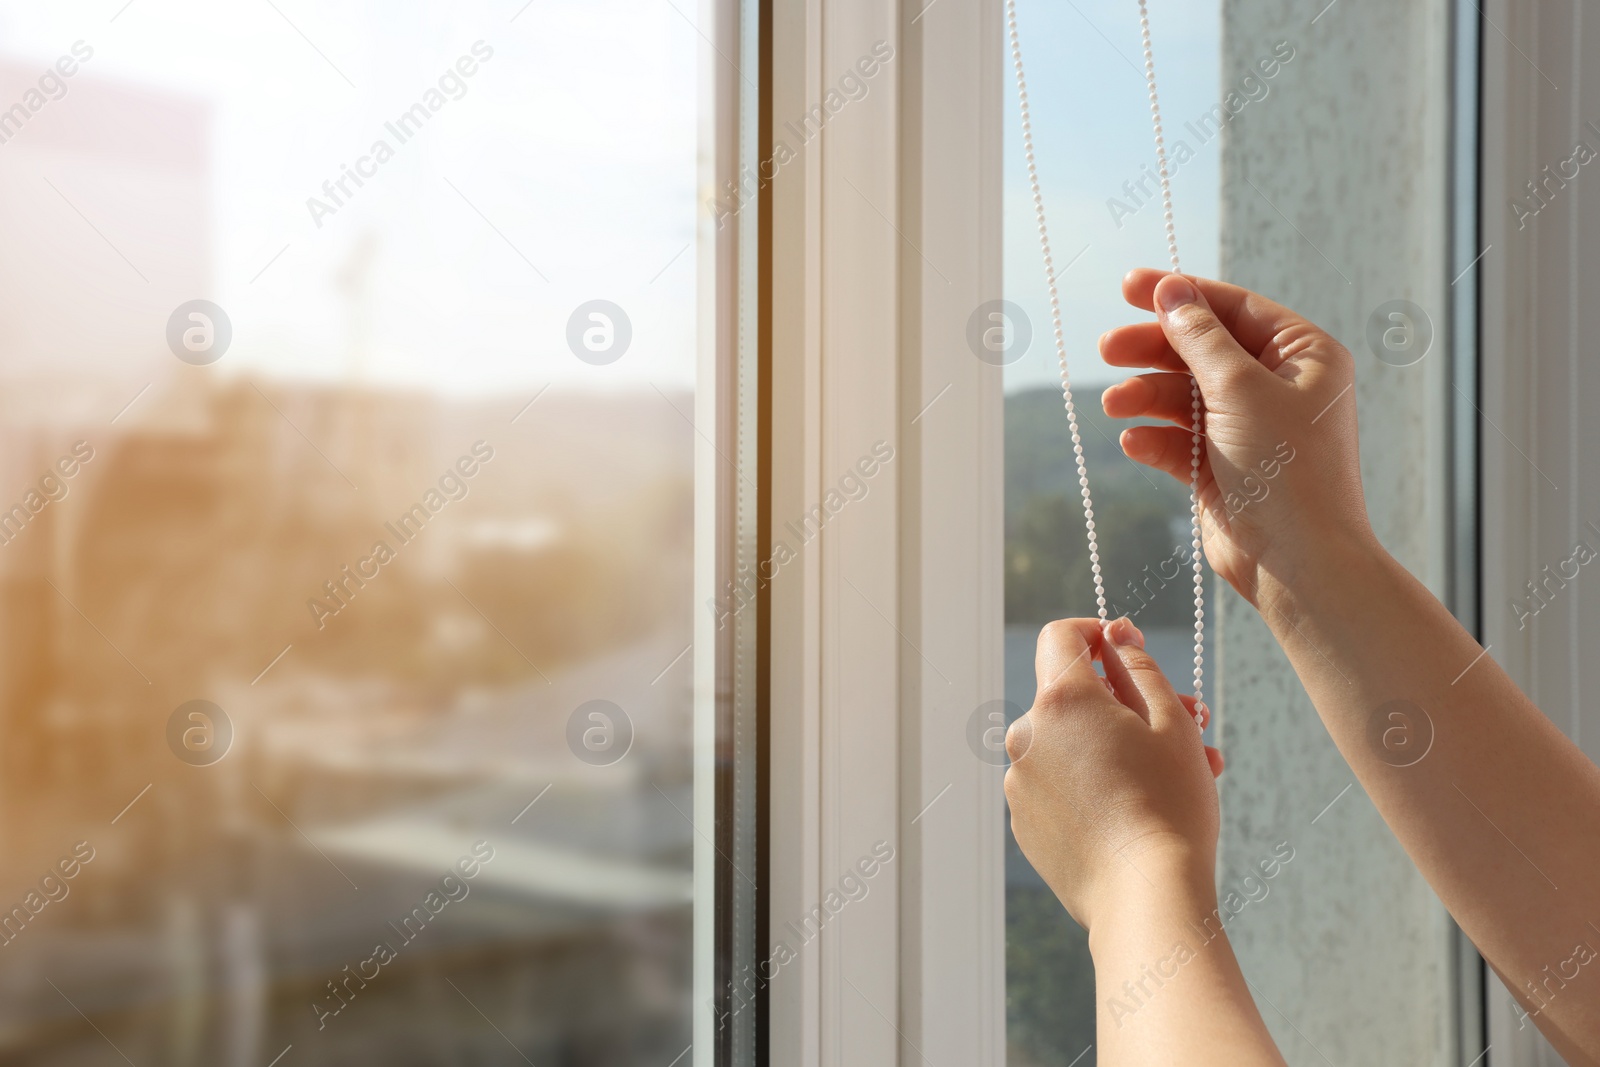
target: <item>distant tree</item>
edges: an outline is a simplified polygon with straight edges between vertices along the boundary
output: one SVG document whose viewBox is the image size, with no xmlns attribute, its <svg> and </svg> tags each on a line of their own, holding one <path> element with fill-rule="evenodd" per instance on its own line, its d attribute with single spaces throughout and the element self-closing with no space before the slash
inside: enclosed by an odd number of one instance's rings
<svg viewBox="0 0 1600 1067">
<path fill-rule="evenodd" d="M 1096 499 L 1095 517 L 1104 585 L 1110 613 L 1131 615 L 1141 626 L 1182 626 L 1190 611 L 1188 570 L 1177 554 L 1180 547 L 1170 503 L 1146 494 L 1127 495 L 1128 489 L 1101 493 Z M 1006 622 L 1040 624 L 1056 618 L 1094 615 L 1097 608 L 1080 498 L 1062 493 L 1043 493 L 1023 501 L 1008 529 L 1005 554 Z"/>
<path fill-rule="evenodd" d="M 1093 1067 L 1095 1054 L 1082 1055 L 1095 1038 L 1095 999 L 1094 974 L 1085 931 L 1075 923 L 1047 886 L 1013 886 L 1007 888 L 1007 1016 L 1008 1040 L 1039 1064 L 1051 1067 Z"/>
</svg>

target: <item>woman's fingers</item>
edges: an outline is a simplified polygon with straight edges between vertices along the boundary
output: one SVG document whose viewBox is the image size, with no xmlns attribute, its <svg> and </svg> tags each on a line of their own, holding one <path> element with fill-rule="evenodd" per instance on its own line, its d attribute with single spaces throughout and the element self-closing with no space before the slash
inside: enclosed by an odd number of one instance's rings
<svg viewBox="0 0 1600 1067">
<path fill-rule="evenodd" d="M 1185 485 L 1189 485 L 1192 466 L 1194 436 L 1191 430 L 1175 427 L 1135 426 L 1122 431 L 1119 441 L 1125 453 L 1134 461 L 1167 473 Z M 1202 464 L 1206 458 L 1202 449 Z"/>
<path fill-rule="evenodd" d="M 1187 374 L 1158 373 L 1135 376 L 1105 389 L 1102 398 L 1103 411 L 1112 418 L 1157 418 L 1185 425 L 1193 425 L 1193 378 Z"/>
<path fill-rule="evenodd" d="M 1170 351 L 1164 351 L 1148 332 L 1123 336 L 1121 330 L 1113 330 L 1101 338 L 1110 351 L 1102 351 L 1108 363 L 1118 366 L 1141 366 L 1169 370 L 1197 369 L 1203 389 L 1210 388 L 1206 370 L 1240 370 L 1243 364 L 1230 358 L 1235 347 L 1264 369 L 1282 375 L 1281 368 L 1292 359 L 1296 364 L 1341 366 L 1349 361 L 1343 346 L 1303 316 L 1254 292 L 1222 282 L 1145 268 L 1130 271 L 1123 283 L 1124 296 L 1132 306 L 1157 312 Z M 1196 299 L 1174 305 L 1173 294 L 1185 291 L 1196 294 Z M 1121 362 L 1138 358 L 1145 362 Z"/>
<path fill-rule="evenodd" d="M 1041 629 L 1036 648 L 1036 685 L 1041 692 L 1064 675 L 1069 679 L 1081 683 L 1100 680 L 1093 666 L 1102 641 L 1101 625 L 1097 619 L 1082 618 L 1053 621 Z"/>
<path fill-rule="evenodd" d="M 1169 342 L 1195 377 L 1214 409 L 1239 396 L 1239 390 L 1248 389 L 1254 383 L 1272 380 L 1272 375 L 1258 360 L 1254 352 L 1243 347 L 1208 302 L 1197 286 L 1184 276 L 1170 274 L 1160 280 L 1153 293 L 1161 327 Z"/>
<path fill-rule="evenodd" d="M 1160 734 L 1185 726 L 1193 734 L 1193 715 L 1186 710 L 1174 689 L 1153 658 L 1143 647 L 1143 637 L 1127 618 L 1121 618 L 1108 625 L 1101 648 L 1103 664 L 1121 702 L 1135 711 Z"/>
<path fill-rule="evenodd" d="M 1183 275 L 1200 293 L 1227 331 L 1252 355 L 1260 356 L 1281 330 L 1304 323 L 1304 319 L 1289 309 L 1247 289 L 1219 281 Z M 1162 280 L 1172 276 L 1172 272 L 1148 268 L 1136 268 L 1125 275 L 1122 286 L 1124 298 L 1129 304 L 1147 311 L 1156 311 L 1156 291 Z"/>
<path fill-rule="evenodd" d="M 1189 694 L 1180 694 L 1179 698 L 1192 718 L 1195 714 L 1196 700 L 1194 696 Z M 1200 725 L 1202 729 L 1210 723 L 1210 713 L 1208 705 L 1200 704 Z"/>
<path fill-rule="evenodd" d="M 1129 670 L 1120 657 L 1106 652 L 1104 643 L 1102 649 L 1102 662 L 1106 673 L 1105 680 L 1107 687 L 1119 701 L 1133 710 L 1148 723 L 1150 719 L 1149 711 Z M 1126 616 L 1109 622 L 1105 636 L 1114 642 L 1143 649 L 1144 639 L 1141 631 Z"/>
<path fill-rule="evenodd" d="M 1175 695 L 1189 724 L 1195 721 L 1197 702 L 1193 695 L 1172 693 L 1172 688 L 1145 650 L 1142 632 L 1126 616 L 1108 623 L 1105 633 L 1106 640 L 1101 647 L 1101 659 L 1107 674 L 1102 681 L 1109 692 L 1148 723 L 1152 721 L 1152 712 L 1170 726 L 1178 722 L 1168 696 Z M 1202 745 L 1206 758 L 1214 778 L 1219 777 L 1225 766 L 1225 759 L 1214 746 Z M 1210 722 L 1209 707 L 1199 703 L 1199 724 L 1202 729 Z"/>
<path fill-rule="evenodd" d="M 1114 695 L 1118 694 L 1118 685 L 1124 682 L 1131 682 L 1121 661 L 1110 657 L 1104 657 L 1104 663 L 1108 676 L 1101 679 L 1107 691 Z M 1199 703 L 1192 694 L 1178 694 L 1178 699 L 1192 720 L 1195 716 L 1197 706 L 1199 710 L 1199 726 L 1203 728 L 1210 724 L 1210 707 Z M 1125 616 L 1118 620 L 1114 620 L 1108 625 L 1120 627 L 1124 626 L 1130 629 L 1136 643 L 1143 647 L 1143 635 L 1130 618 Z"/>
<path fill-rule="evenodd" d="M 1158 322 L 1144 322 L 1115 328 L 1101 335 L 1098 342 L 1099 352 L 1104 362 L 1111 366 L 1141 368 L 1188 373 L 1188 368 L 1172 347 Z"/>
<path fill-rule="evenodd" d="M 1219 749 L 1209 745 L 1203 745 L 1207 760 L 1214 778 L 1219 777 L 1225 768 L 1225 759 Z M 1196 701 L 1193 695 L 1180 694 L 1179 699 L 1190 716 L 1195 717 Z M 1210 723 L 1211 717 L 1209 707 L 1203 703 L 1199 705 L 1199 724 L 1202 729 Z"/>
<path fill-rule="evenodd" d="M 1212 746 L 1201 744 L 1214 778 L 1219 777 L 1225 767 L 1225 760 L 1220 750 Z M 1192 695 L 1179 694 L 1178 699 L 1193 720 L 1196 702 Z M 1202 703 L 1200 715 L 1200 724 L 1202 729 L 1210 720 L 1209 709 Z M 1108 678 L 1102 680 L 1108 690 L 1113 696 L 1117 696 L 1117 691 Z"/>
</svg>

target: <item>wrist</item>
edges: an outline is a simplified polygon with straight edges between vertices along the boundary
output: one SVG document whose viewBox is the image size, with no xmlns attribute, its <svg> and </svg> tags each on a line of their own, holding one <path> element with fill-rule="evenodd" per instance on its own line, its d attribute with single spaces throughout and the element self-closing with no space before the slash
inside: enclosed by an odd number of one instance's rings
<svg viewBox="0 0 1600 1067">
<path fill-rule="evenodd" d="M 1291 559 L 1279 558 L 1260 568 L 1255 607 L 1273 629 L 1293 625 L 1295 620 L 1323 605 L 1343 599 L 1352 586 L 1368 581 L 1383 582 L 1394 560 L 1370 531 L 1357 531 L 1345 536 L 1330 539 L 1325 544 Z"/>
<path fill-rule="evenodd" d="M 1217 909 L 1214 864 L 1182 853 L 1144 854 L 1130 858 L 1117 877 L 1104 884 L 1087 919 L 1090 953 L 1097 958 L 1121 947 L 1129 938 L 1144 940 L 1166 928 L 1177 928 L 1211 915 Z"/>
</svg>

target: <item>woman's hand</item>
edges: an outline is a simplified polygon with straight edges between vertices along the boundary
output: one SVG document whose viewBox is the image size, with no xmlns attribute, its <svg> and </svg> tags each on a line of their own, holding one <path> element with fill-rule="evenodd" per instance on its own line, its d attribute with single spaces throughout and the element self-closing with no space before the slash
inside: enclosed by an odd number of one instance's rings
<svg viewBox="0 0 1600 1067">
<path fill-rule="evenodd" d="M 1032 709 L 1009 728 L 1006 741 L 1012 764 L 1004 778 L 1013 832 L 1022 850 L 1076 920 L 1090 929 L 1133 890 L 1143 900 L 1154 889 L 1214 905 L 1214 868 L 1218 829 L 1218 800 L 1213 778 L 1222 768 L 1220 753 L 1202 744 L 1190 704 L 1176 694 L 1143 646 L 1143 637 L 1128 619 L 1115 620 L 1103 633 L 1096 619 L 1051 622 L 1040 634 L 1036 661 L 1038 696 Z M 1096 659 L 1105 664 L 1104 680 L 1094 669 Z"/>
<path fill-rule="evenodd" d="M 1219 812 L 1213 777 L 1222 767 L 1216 751 L 1202 745 L 1192 712 L 1144 650 L 1142 634 L 1124 617 L 1103 629 L 1096 619 L 1061 620 L 1043 628 L 1037 651 L 1038 696 L 1032 709 L 1009 728 L 1006 747 L 1013 761 L 1004 778 L 1013 832 L 1024 853 L 1074 918 L 1087 928 L 1095 971 L 1098 1062 L 1110 1065 L 1181 1062 L 1199 1067 L 1283 1064 L 1245 983 L 1219 917 L 1215 881 Z M 1103 679 L 1093 667 L 1098 658 L 1107 671 Z"/>
<path fill-rule="evenodd" d="M 1374 544 L 1360 487 L 1352 358 L 1344 346 L 1290 310 L 1234 285 L 1140 268 L 1124 277 L 1123 294 L 1130 305 L 1157 312 L 1158 321 L 1117 328 L 1100 337 L 1101 356 L 1109 365 L 1155 369 L 1106 389 L 1103 410 L 1114 418 L 1155 418 L 1175 423 L 1172 427 L 1139 426 L 1124 431 L 1120 441 L 1129 457 L 1189 483 L 1192 451 L 1191 381 L 1198 381 L 1206 412 L 1199 488 L 1204 548 L 1212 568 L 1259 608 L 1260 581 L 1268 574 L 1285 584 L 1330 544 L 1353 541 L 1363 547 Z"/>
</svg>

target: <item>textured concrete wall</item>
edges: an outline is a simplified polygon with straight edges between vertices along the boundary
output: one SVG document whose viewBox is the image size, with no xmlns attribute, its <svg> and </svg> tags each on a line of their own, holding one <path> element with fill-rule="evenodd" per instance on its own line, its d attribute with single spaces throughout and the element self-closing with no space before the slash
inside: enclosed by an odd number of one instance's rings
<svg viewBox="0 0 1600 1067">
<path fill-rule="evenodd" d="M 1222 255 L 1223 277 L 1264 292 L 1301 311 L 1345 342 L 1356 356 L 1363 471 L 1374 526 L 1388 548 L 1438 592 L 1445 577 L 1446 464 L 1448 27 L 1444 0 L 1343 0 L 1287 5 L 1278 0 L 1223 0 L 1223 95 L 1285 41 L 1295 55 L 1269 83 L 1270 94 L 1242 108 L 1224 132 Z M 1282 652 L 1250 606 L 1228 591 L 1218 597 L 1217 651 L 1220 736 L 1230 767 L 1222 782 L 1224 821 L 1222 880 L 1225 892 L 1284 841 L 1296 857 L 1270 885 L 1270 895 L 1243 908 L 1231 934 L 1267 1022 L 1292 1065 L 1440 1064 L 1465 1062 L 1455 1052 L 1449 921 L 1334 748 Z M 1366 342 L 1367 320 L 1380 305 L 1398 298 L 1420 305 L 1433 321 L 1433 348 L 1420 362 L 1404 368 L 1378 359 Z"/>
</svg>

